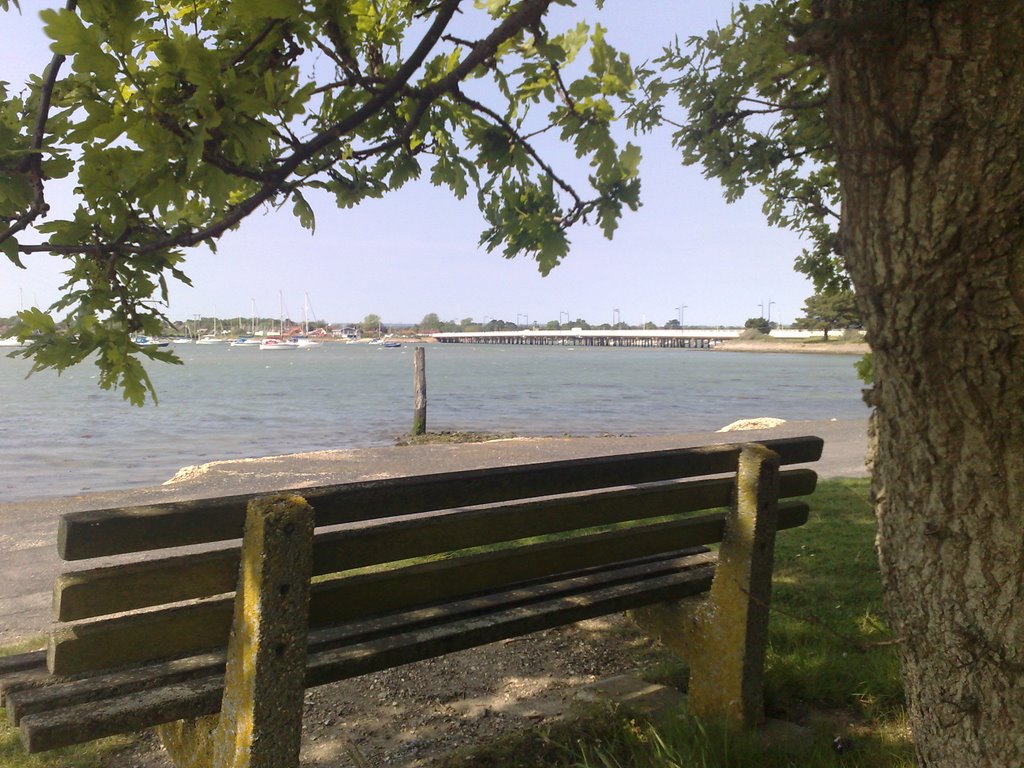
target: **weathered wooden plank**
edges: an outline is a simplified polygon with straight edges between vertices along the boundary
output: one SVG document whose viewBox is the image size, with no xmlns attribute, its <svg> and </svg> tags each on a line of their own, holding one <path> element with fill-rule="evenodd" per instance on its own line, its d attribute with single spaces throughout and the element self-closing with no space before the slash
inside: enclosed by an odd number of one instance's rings
<svg viewBox="0 0 1024 768">
<path fill-rule="evenodd" d="M 223 688 L 223 675 L 212 678 L 204 678 L 198 682 L 184 682 L 176 685 L 138 691 L 124 697 L 76 705 L 52 712 L 27 716 L 20 721 L 21 738 L 26 750 L 33 753 L 86 742 L 114 735 L 139 731 L 151 726 L 188 718 L 200 714 L 212 714 L 219 710 Z"/>
<path fill-rule="evenodd" d="M 41 659 L 45 659 L 45 651 L 35 651 L 20 654 L 5 656 L 0 656 L 0 677 L 16 672 L 37 667 Z"/>
<path fill-rule="evenodd" d="M 7 699 L 7 716 L 16 727 L 24 716 L 64 708 L 82 703 L 96 702 L 129 694 L 185 682 L 212 674 L 223 673 L 226 657 L 225 650 L 213 652 L 77 678 L 57 677 L 46 672 L 45 679 L 26 680 L 24 684 L 12 686 Z"/>
<path fill-rule="evenodd" d="M 319 534 L 315 542 L 314 576 L 512 539 L 728 506 L 734 483 L 731 478 L 694 481 L 669 481 L 561 496 L 476 506 L 443 513 L 402 517 Z M 238 549 L 222 550 L 72 572 L 57 577 L 53 603 L 58 620 L 69 621 L 128 611 L 161 604 L 208 597 L 233 591 L 238 567 Z M 812 470 L 798 469 L 781 473 L 780 498 L 808 495 L 815 489 L 816 475 Z"/>
<path fill-rule="evenodd" d="M 574 594 L 419 628 L 408 628 L 348 646 L 312 653 L 307 659 L 306 686 L 323 684 L 536 631 L 613 613 L 632 607 L 684 597 L 706 591 L 710 586 L 713 568 L 706 566 L 639 582 L 617 584 L 581 594 Z M 137 730 L 173 720 L 213 713 L 219 709 L 223 675 L 215 674 L 173 685 L 80 704 L 56 710 L 25 715 L 20 722 L 23 741 L 31 753 Z"/>
<path fill-rule="evenodd" d="M 7 696 L 13 691 L 49 684 L 53 677 L 49 674 L 44 657 L 36 667 L 9 674 L 0 679 L 0 707 L 7 707 Z"/>
<path fill-rule="evenodd" d="M 521 498 L 579 491 L 595 488 L 651 482 L 727 472 L 735 468 L 740 444 L 589 458 L 380 480 L 308 489 L 301 492 L 317 510 L 317 525 L 327 525 Z M 58 551 L 63 559 L 72 560 L 240 538 L 246 503 L 252 495 L 70 513 L 61 517 L 58 535 Z M 804 437 L 759 441 L 779 454 L 782 465 L 815 461 L 820 457 L 823 441 L 818 437 Z"/>
<path fill-rule="evenodd" d="M 427 603 L 453 599 L 514 582 L 720 541 L 725 517 L 717 514 L 611 531 L 420 564 L 386 571 L 342 577 L 314 585 L 310 608 L 310 627 L 315 627 Z M 221 646 L 225 643 L 231 616 L 231 598 L 222 598 L 120 617 L 68 624 L 52 633 L 47 664 L 53 674 L 69 674 L 185 654 Z M 808 509 L 805 502 L 786 502 L 779 505 L 779 529 L 805 523 Z"/>
<path fill-rule="evenodd" d="M 513 607 L 499 613 L 477 616 L 420 630 L 388 635 L 352 646 L 313 654 L 307 666 L 306 687 L 328 683 L 525 634 L 660 602 L 679 599 L 705 592 L 710 588 L 714 568 L 707 567 L 633 583 L 620 584 L 592 592 L 567 596 L 545 602 Z"/>
<path fill-rule="evenodd" d="M 496 611 L 504 608 L 624 583 L 632 583 L 696 568 L 712 567 L 716 560 L 715 554 L 707 551 L 688 551 L 618 563 L 609 567 L 559 575 L 555 578 L 502 589 L 497 592 L 450 602 L 442 607 L 419 608 L 350 622 L 313 631 L 309 636 L 309 652 L 312 653 L 416 628 L 421 628 L 457 619 Z M 226 655 L 221 651 L 88 676 L 80 679 L 53 677 L 46 671 L 43 659 L 40 677 L 29 684 L 12 687 L 8 715 L 16 726 L 23 716 L 90 701 L 97 701 L 153 687 L 177 683 L 223 670 Z"/>
</svg>

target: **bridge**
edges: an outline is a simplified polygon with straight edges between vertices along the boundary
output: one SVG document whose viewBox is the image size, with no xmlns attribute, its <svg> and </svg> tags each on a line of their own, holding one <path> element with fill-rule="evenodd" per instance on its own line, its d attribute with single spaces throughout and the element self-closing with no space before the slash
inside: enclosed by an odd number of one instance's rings
<svg viewBox="0 0 1024 768">
<path fill-rule="evenodd" d="M 737 338 L 742 331 L 736 329 L 630 330 L 587 330 L 573 328 L 561 330 L 537 330 L 531 329 L 511 331 L 434 333 L 433 337 L 442 343 L 587 346 L 658 347 L 701 349 L 710 349 L 724 341 Z"/>
</svg>

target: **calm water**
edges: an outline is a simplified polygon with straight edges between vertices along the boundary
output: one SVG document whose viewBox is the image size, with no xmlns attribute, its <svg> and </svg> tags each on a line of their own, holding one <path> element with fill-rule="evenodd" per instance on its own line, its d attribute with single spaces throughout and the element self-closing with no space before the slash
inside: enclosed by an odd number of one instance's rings
<svg viewBox="0 0 1024 768">
<path fill-rule="evenodd" d="M 175 347 L 185 366 L 149 365 L 160 399 L 158 407 L 132 408 L 119 395 L 98 389 L 94 368 L 86 364 L 59 377 L 47 372 L 24 379 L 29 364 L 0 355 L 0 501 L 156 484 L 165 480 L 183 466 L 223 459 L 388 444 L 412 426 L 412 347 L 389 349 L 359 345 L 330 344 L 317 349 L 270 353 L 256 349 L 185 345 Z M 851 356 L 719 353 L 688 350 L 447 345 L 429 345 L 427 351 L 429 429 L 509 432 L 521 434 L 649 434 L 712 430 L 740 418 L 771 416 L 792 420 L 866 417 Z"/>
</svg>

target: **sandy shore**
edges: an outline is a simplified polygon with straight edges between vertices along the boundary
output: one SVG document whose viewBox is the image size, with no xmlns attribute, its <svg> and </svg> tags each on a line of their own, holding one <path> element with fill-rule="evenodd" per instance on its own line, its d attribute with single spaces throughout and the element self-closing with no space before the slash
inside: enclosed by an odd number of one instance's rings
<svg viewBox="0 0 1024 768">
<path fill-rule="evenodd" d="M 835 354 L 862 355 L 871 351 L 869 345 L 863 342 L 854 342 L 832 341 L 825 343 L 821 341 L 812 341 L 741 340 L 737 339 L 724 341 L 714 347 L 714 351 L 737 352 L 793 353 L 808 354 Z"/>
</svg>

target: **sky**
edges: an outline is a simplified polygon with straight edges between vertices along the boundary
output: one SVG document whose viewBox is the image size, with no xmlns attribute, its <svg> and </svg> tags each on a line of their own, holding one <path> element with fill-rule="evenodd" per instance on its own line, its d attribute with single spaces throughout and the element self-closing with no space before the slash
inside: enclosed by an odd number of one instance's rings
<svg viewBox="0 0 1024 768">
<path fill-rule="evenodd" d="M 190 250 L 184 269 L 194 286 L 171 282 L 168 315 L 177 320 L 209 315 L 250 317 L 253 305 L 260 316 L 277 317 L 283 303 L 287 316 L 301 318 L 306 297 L 312 318 L 338 323 L 358 321 L 373 312 L 387 323 L 416 323 L 429 312 L 447 320 L 467 318 L 543 324 L 569 315 L 596 324 L 621 320 L 634 326 L 649 320 L 661 325 L 682 314 L 685 325 L 741 325 L 747 318 L 770 315 L 770 319 L 791 324 L 814 287 L 791 266 L 804 245 L 795 234 L 767 226 L 756 193 L 727 205 L 717 182 L 703 179 L 699 168 L 684 167 L 664 132 L 628 139 L 642 148 L 642 208 L 626 213 L 613 240 L 606 240 L 596 226 L 572 228 L 572 252 L 545 278 L 528 257 L 507 260 L 476 245 L 485 224 L 471 195 L 461 202 L 423 179 L 383 198 L 340 211 L 325 197 L 314 202 L 318 222 L 314 235 L 301 228 L 289 209 L 257 211 L 236 231 L 221 238 L 216 254 L 204 248 Z M 638 63 L 656 56 L 675 36 L 683 40 L 728 20 L 730 1 L 607 0 L 603 11 L 571 12 L 607 26 L 609 40 Z M 42 72 L 50 57 L 37 12 L 52 3 L 22 0 L 22 14 L 0 12 L 0 77 L 15 91 L 30 72 Z M 60 260 L 47 255 L 30 255 L 21 271 L 0 257 L 0 318 L 30 305 L 45 307 L 55 300 L 62 281 Z M 546 152 L 555 167 L 570 174 L 581 169 L 570 148 L 554 145 Z"/>
</svg>

